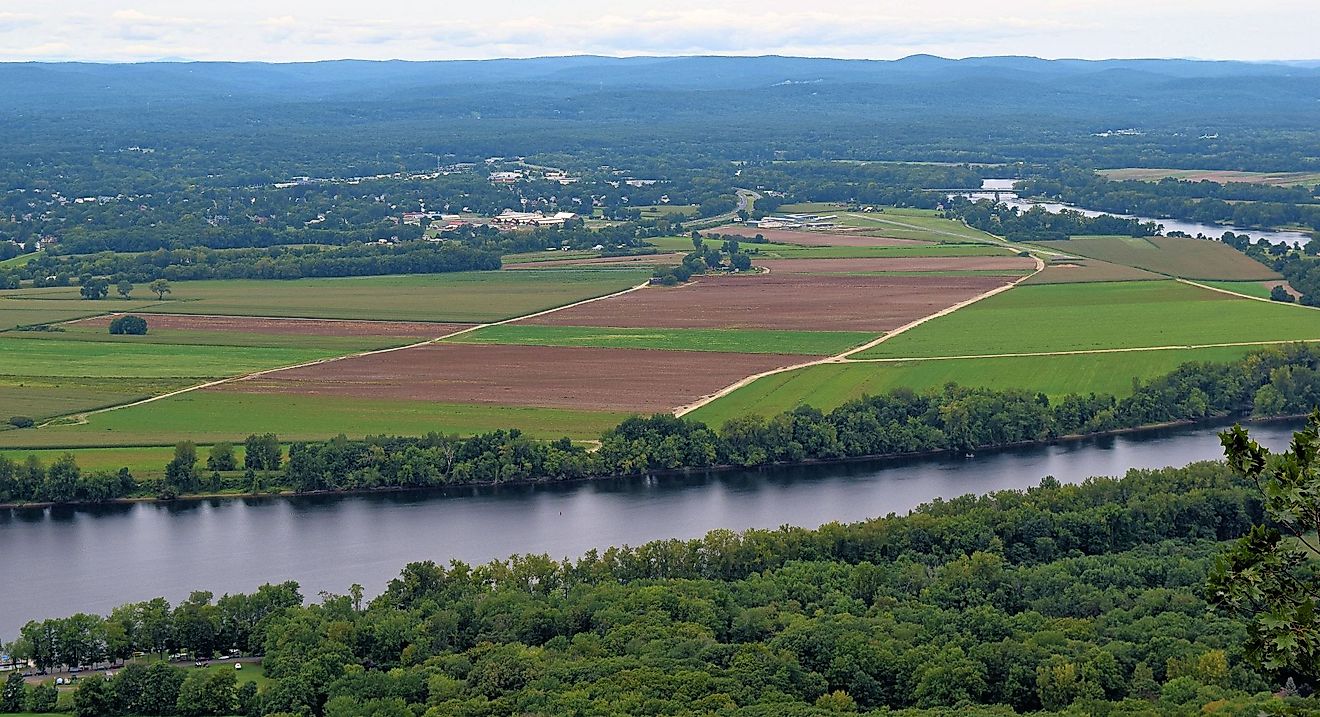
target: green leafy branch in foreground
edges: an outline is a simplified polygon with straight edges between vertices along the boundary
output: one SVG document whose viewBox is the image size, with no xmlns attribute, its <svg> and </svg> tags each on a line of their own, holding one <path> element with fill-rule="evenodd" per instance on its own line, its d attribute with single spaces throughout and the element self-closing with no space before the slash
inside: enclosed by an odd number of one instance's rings
<svg viewBox="0 0 1320 717">
<path fill-rule="evenodd" d="M 1251 652 L 1266 669 L 1282 674 L 1294 674 L 1310 680 L 1320 676 L 1320 621 L 1315 613 L 1320 594 L 1320 579 L 1315 570 L 1315 560 L 1320 557 L 1316 532 L 1320 527 L 1320 410 L 1312 413 L 1306 427 L 1295 434 L 1289 450 L 1277 456 L 1250 439 L 1248 432 L 1239 425 L 1221 435 L 1228 462 L 1235 472 L 1253 481 L 1263 497 L 1267 523 L 1255 526 L 1218 559 L 1209 579 L 1210 599 L 1219 608 L 1241 615 L 1251 623 Z"/>
</svg>

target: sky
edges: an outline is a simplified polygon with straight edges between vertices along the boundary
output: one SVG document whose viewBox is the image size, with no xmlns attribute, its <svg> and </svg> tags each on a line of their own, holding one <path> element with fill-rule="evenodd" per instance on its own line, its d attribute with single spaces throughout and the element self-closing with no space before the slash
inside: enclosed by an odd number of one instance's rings
<svg viewBox="0 0 1320 717">
<path fill-rule="evenodd" d="M 822 57 L 893 59 L 918 53 L 955 57 L 1013 54 L 1055 58 L 1170 57 L 1251 60 L 1320 60 L 1314 32 L 1320 25 L 1320 4 L 1314 0 L 947 0 L 663 0 L 226 0 L 0 0 L 0 61 L 80 61 L 123 62 L 170 59 L 286 62 L 350 58 L 426 60 L 593 54 L 614 56 L 710 54 L 733 55 L 773 54 Z"/>
</svg>

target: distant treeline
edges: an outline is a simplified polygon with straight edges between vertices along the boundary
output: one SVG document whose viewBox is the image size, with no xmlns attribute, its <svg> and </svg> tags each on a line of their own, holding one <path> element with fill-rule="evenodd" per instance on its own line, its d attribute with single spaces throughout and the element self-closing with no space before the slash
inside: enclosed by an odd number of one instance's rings
<svg viewBox="0 0 1320 717">
<path fill-rule="evenodd" d="M 955 498 L 922 506 L 909 516 L 879 517 L 851 525 L 710 532 L 706 537 L 592 551 L 576 561 L 529 554 L 482 565 L 411 563 L 373 600 L 357 584 L 305 606 L 296 582 L 264 586 L 249 596 L 196 593 L 174 606 L 161 598 L 119 606 L 104 617 L 90 614 L 28 622 L 9 649 L 45 669 L 87 664 L 141 652 L 182 652 L 204 657 L 232 648 L 263 653 L 264 687 L 236 687 L 233 671 L 186 670 L 160 662 L 117 668 L 112 679 L 86 674 L 60 704 L 80 717 L 123 715 L 318 715 L 352 717 L 632 714 L 819 717 L 860 712 L 880 717 L 900 708 L 910 717 L 1057 715 L 1305 714 L 1315 702 L 1297 697 L 1290 680 L 1255 668 L 1247 652 L 1247 626 L 1208 607 L 1203 586 L 1222 541 L 1242 535 L 1263 519 L 1259 494 L 1222 464 L 1202 463 L 1064 485 L 1047 477 L 1034 489 Z M 55 709 L 56 692 L 12 679 L 8 709 Z"/>
<path fill-rule="evenodd" d="M 903 388 L 846 403 L 828 413 L 804 406 L 768 419 L 756 416 L 734 418 L 717 428 L 665 414 L 628 419 L 601 436 L 599 449 L 591 451 L 566 439 L 549 442 L 535 440 L 514 429 L 463 438 L 433 434 L 419 437 L 374 437 L 293 443 L 283 468 L 277 453 L 239 479 L 225 444 L 213 448 L 207 476 L 201 473 L 193 445 L 180 444 L 163 480 L 135 482 L 127 472 L 82 474 L 69 454 L 45 469 L 34 457 L 19 463 L 0 457 L 0 501 L 95 501 L 136 494 L 172 496 L 224 489 L 262 490 L 279 484 L 299 492 L 562 480 L 728 465 L 747 467 L 808 460 L 826 460 L 947 450 L 962 451 L 1229 414 L 1272 416 L 1305 413 L 1320 403 L 1320 350 L 1304 344 L 1258 351 L 1232 363 L 1187 363 L 1164 376 L 1138 386 L 1130 397 L 1070 395 L 1056 401 L 1029 391 L 948 386 L 923 393 Z M 249 437 L 249 455 L 262 438 Z"/>
<path fill-rule="evenodd" d="M 213 250 L 204 248 L 161 250 L 140 254 L 103 253 L 71 256 L 39 255 L 18 269 L 17 275 L 41 284 L 53 277 L 61 284 L 60 277 L 89 275 L 113 277 L 116 281 L 147 282 L 161 278 L 172 280 L 226 279 L 287 279 L 395 274 L 418 274 L 500 269 L 501 262 L 498 254 L 453 243 L 411 242 L 398 245 L 356 244 L 340 247 L 275 247 L 256 249 Z"/>
<path fill-rule="evenodd" d="M 775 188 L 782 196 L 766 195 L 755 202 L 754 209 L 758 213 L 776 212 L 782 204 L 798 202 L 838 202 L 854 204 L 925 208 L 934 209 L 945 199 L 943 194 L 923 190 L 955 188 L 977 189 L 982 185 L 982 174 L 969 166 L 868 162 L 800 161 L 745 167 L 739 179 L 748 186 L 762 186 Z"/>
<path fill-rule="evenodd" d="M 1241 182 L 1222 183 L 1205 180 L 1196 182 L 1167 178 L 1157 182 L 1109 180 L 1089 169 L 1065 166 L 1019 185 L 1022 196 L 1046 197 L 1095 210 L 1158 217 L 1167 217 L 1210 224 L 1223 223 L 1249 227 L 1305 226 L 1320 232 L 1320 203 L 1314 187 L 1291 186 L 1287 187 Z"/>
<path fill-rule="evenodd" d="M 1137 237 L 1157 235 L 1159 228 L 1156 223 L 1109 215 L 1089 217 L 1077 211 L 1067 210 L 1056 213 L 1037 207 L 1022 211 L 1002 203 L 983 199 L 974 202 L 965 197 L 955 196 L 946 200 L 946 217 L 962 220 L 970 226 L 1012 241 L 1027 242 L 1036 241 L 1065 240 L 1075 235 L 1121 235 Z"/>
</svg>

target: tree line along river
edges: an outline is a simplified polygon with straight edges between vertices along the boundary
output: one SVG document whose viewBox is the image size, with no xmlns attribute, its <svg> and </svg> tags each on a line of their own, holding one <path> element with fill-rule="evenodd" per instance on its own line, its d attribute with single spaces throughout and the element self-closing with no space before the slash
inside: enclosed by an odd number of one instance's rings
<svg viewBox="0 0 1320 717">
<path fill-rule="evenodd" d="M 949 455 L 564 483 L 349 495 L 190 501 L 0 511 L 0 640 L 13 639 L 24 622 L 85 612 L 105 613 L 115 605 L 163 596 L 175 603 L 194 590 L 249 592 L 264 582 L 298 581 L 307 597 L 326 591 L 344 594 L 354 582 L 377 594 L 406 562 L 425 560 L 478 563 L 519 553 L 546 553 L 555 558 L 576 557 L 591 549 L 669 538 L 694 538 L 714 529 L 773 528 L 784 524 L 813 527 L 832 521 L 849 522 L 906 511 L 933 499 L 1035 486 L 1048 474 L 1064 482 L 1223 457 L 1217 434 L 1231 424 L 1220 422 L 1153 430 L 983 452 L 971 457 Z M 1301 420 L 1254 424 L 1252 434 L 1262 444 L 1282 451 Z"/>
</svg>

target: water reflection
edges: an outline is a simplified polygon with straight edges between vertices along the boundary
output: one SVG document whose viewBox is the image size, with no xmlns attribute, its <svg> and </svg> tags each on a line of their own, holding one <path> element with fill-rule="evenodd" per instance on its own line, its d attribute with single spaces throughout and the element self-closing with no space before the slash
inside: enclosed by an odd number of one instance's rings
<svg viewBox="0 0 1320 717">
<path fill-rule="evenodd" d="M 942 456 L 619 479 L 577 483 L 448 488 L 431 491 L 192 501 L 0 512 L 0 639 L 10 639 L 25 620 L 87 611 L 104 612 L 116 604 L 163 595 L 175 601 L 200 588 L 217 593 L 251 590 L 265 581 L 299 580 L 307 596 L 325 590 L 342 593 L 355 581 L 376 592 L 407 562 L 420 560 L 481 562 L 528 551 L 572 558 L 592 549 L 672 537 L 697 537 L 714 528 L 772 528 L 787 524 L 812 527 L 834 520 L 848 522 L 910 509 L 932 499 L 1034 486 L 1047 474 L 1064 481 L 1221 457 L 1217 433 L 1225 425 L 1204 425 L 979 453 L 974 459 Z M 1283 448 L 1296 422 L 1257 424 L 1252 433 L 1264 445 Z"/>
</svg>

